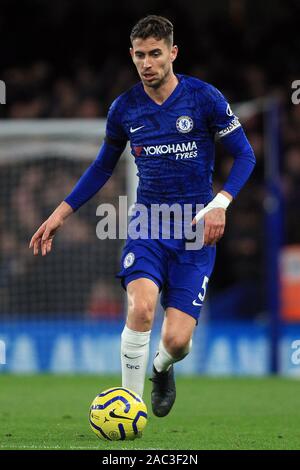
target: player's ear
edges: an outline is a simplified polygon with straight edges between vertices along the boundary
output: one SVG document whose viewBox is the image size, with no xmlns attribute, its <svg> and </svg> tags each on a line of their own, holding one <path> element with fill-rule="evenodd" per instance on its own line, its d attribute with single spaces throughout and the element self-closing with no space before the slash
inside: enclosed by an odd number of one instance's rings
<svg viewBox="0 0 300 470">
<path fill-rule="evenodd" d="M 171 51 L 171 59 L 172 63 L 176 58 L 178 53 L 178 47 L 177 45 L 173 45 Z"/>
<path fill-rule="evenodd" d="M 134 55 L 134 54 L 132 46 L 131 48 L 130 46 L 129 50 L 132 60 Z"/>
</svg>

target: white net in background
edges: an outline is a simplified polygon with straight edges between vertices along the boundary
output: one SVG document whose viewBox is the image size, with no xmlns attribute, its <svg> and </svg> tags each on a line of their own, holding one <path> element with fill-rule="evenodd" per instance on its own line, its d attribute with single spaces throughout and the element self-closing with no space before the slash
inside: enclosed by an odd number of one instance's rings
<svg viewBox="0 0 300 470">
<path fill-rule="evenodd" d="M 114 277 L 119 269 L 120 253 L 124 240 L 99 240 L 96 235 L 96 226 L 99 219 L 96 215 L 96 208 L 99 203 L 113 203 L 118 208 L 118 196 L 126 193 L 126 167 L 124 154 L 118 164 L 113 175 L 99 194 L 82 207 L 78 213 L 72 215 L 55 237 L 52 252 L 45 257 L 34 257 L 28 246 L 31 237 L 35 231 L 72 189 L 77 180 L 97 154 L 104 136 L 105 124 L 104 120 L 81 120 L 55 121 L 2 121 L 0 128 L 0 244 L 0 319 L 13 319 L 78 318 L 114 318 L 123 316 L 123 293 L 119 281 Z"/>
</svg>

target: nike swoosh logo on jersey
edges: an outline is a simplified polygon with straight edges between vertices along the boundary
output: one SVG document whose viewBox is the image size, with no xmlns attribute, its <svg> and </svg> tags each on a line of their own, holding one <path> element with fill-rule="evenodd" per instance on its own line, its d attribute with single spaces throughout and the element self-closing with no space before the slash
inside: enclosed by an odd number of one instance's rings
<svg viewBox="0 0 300 470">
<path fill-rule="evenodd" d="M 134 128 L 130 127 L 130 132 L 133 133 L 134 133 L 139 130 L 143 128 L 144 127 L 146 126 L 144 125 L 141 126 L 136 128 Z"/>
<path fill-rule="evenodd" d="M 131 357 L 126 354 L 124 354 L 124 358 L 125 357 L 129 359 L 136 359 L 140 357 L 142 357 L 142 355 L 136 356 L 135 357 Z"/>
<path fill-rule="evenodd" d="M 133 421 L 133 418 L 131 418 L 123 416 L 118 415 L 114 413 L 115 409 L 111 411 L 110 410 L 109 416 L 113 418 L 117 418 L 131 420 Z"/>
<path fill-rule="evenodd" d="M 195 301 L 194 299 L 193 304 L 195 306 L 201 306 L 204 304 L 200 303 L 197 303 L 196 299 Z"/>
</svg>

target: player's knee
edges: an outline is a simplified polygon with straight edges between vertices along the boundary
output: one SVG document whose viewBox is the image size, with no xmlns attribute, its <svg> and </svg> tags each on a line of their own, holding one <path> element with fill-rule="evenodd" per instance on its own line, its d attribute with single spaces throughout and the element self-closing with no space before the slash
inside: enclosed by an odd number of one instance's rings
<svg viewBox="0 0 300 470">
<path fill-rule="evenodd" d="M 181 359 L 185 357 L 190 351 L 192 346 L 192 339 L 190 338 L 181 337 L 176 335 L 167 335 L 169 334 L 165 335 L 163 341 L 164 341 L 164 345 L 169 354 L 176 359 Z"/>
<path fill-rule="evenodd" d="M 135 299 L 131 301 L 129 306 L 127 322 L 128 326 L 134 330 L 139 331 L 147 331 L 151 329 L 154 313 L 155 305 L 150 301 L 146 299 L 140 299 Z"/>
</svg>

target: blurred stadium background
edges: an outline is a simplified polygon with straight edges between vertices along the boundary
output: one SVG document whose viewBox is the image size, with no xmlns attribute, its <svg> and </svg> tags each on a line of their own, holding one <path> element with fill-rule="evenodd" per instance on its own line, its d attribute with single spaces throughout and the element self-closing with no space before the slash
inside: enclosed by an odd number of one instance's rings
<svg viewBox="0 0 300 470">
<path fill-rule="evenodd" d="M 262 375 L 277 371 L 283 375 L 300 376 L 297 351 L 300 343 L 300 107 L 291 103 L 292 82 L 300 78 L 300 41 L 296 34 L 300 12 L 300 1 L 274 1 L 227 0 L 210 2 L 168 1 L 145 0 L 141 2 L 129 0 L 115 7 L 112 3 L 93 0 L 77 1 L 0 0 L 1 50 L 0 79 L 6 83 L 6 105 L 0 105 L 0 337 L 6 349 L 6 364 L 0 365 L 0 372 L 25 373 L 54 372 L 119 373 L 119 335 L 122 330 L 126 308 L 124 293 L 114 276 L 118 270 L 122 240 L 98 240 L 95 231 L 97 222 L 96 207 L 101 202 L 118 203 L 118 196 L 133 192 L 132 160 L 125 154 L 105 188 L 67 222 L 56 238 L 52 253 L 45 258 L 33 256 L 27 245 L 34 231 L 67 194 L 97 152 L 103 138 L 106 112 L 112 100 L 138 80 L 128 53 L 130 28 L 139 18 L 149 13 L 161 14 L 170 18 L 175 24 L 175 40 L 180 52 L 175 67 L 175 72 L 189 74 L 216 85 L 233 104 L 242 121 L 257 158 L 255 173 L 228 212 L 226 234 L 219 244 L 216 268 L 210 284 L 208 301 L 197 331 L 192 354 L 176 368 L 183 374 Z M 218 145 L 215 176 L 215 190 L 222 186 L 231 164 L 230 156 Z M 163 313 L 158 309 L 152 340 L 152 356 L 156 347 Z"/>
</svg>

